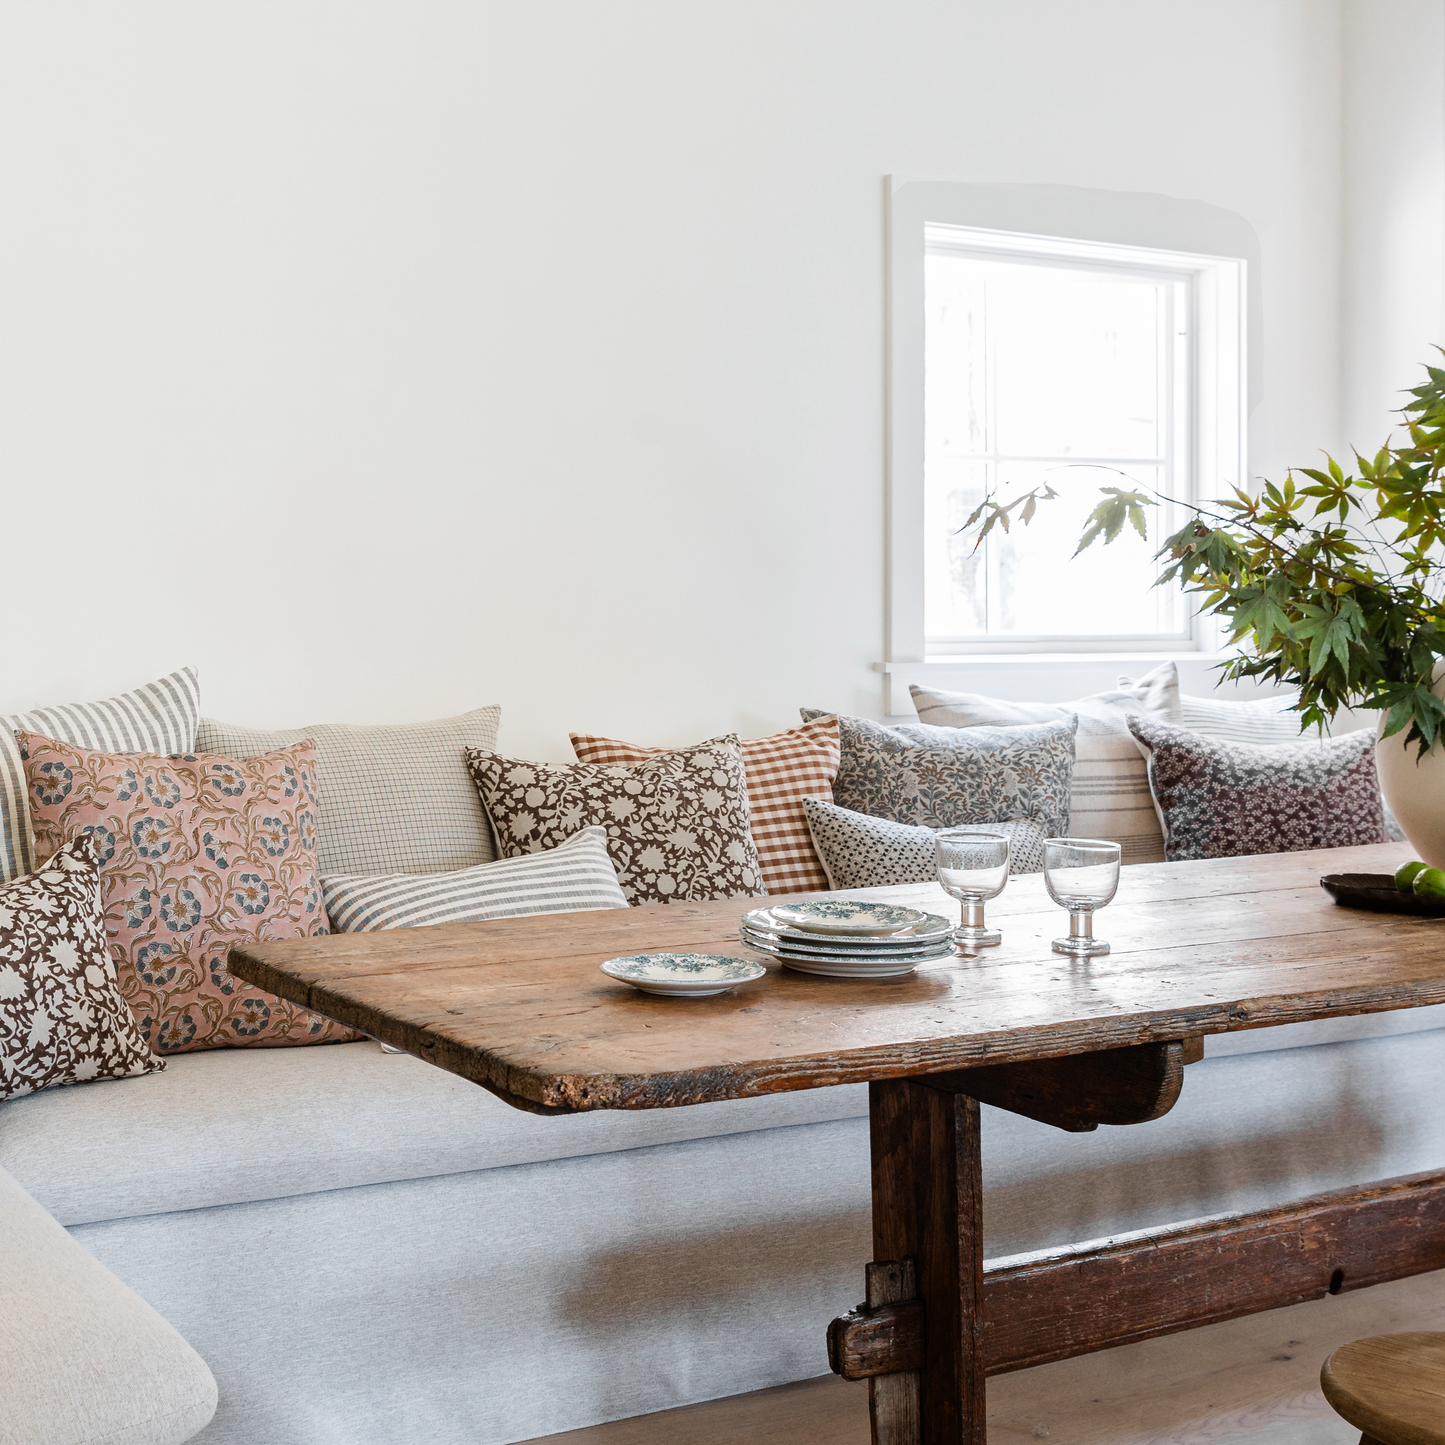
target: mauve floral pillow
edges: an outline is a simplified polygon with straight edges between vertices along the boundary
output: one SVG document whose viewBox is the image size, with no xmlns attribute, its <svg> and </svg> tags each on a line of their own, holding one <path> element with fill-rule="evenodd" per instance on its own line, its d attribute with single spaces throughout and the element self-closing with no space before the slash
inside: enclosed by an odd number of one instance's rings
<svg viewBox="0 0 1445 1445">
<path fill-rule="evenodd" d="M 73 839 L 92 834 L 98 846 L 105 924 L 122 991 L 148 1044 L 161 1054 L 227 1046 L 305 1044 L 353 1038 L 351 1031 L 234 978 L 227 968 L 228 951 L 238 943 L 319 935 L 329 931 L 316 868 L 316 762 L 310 741 L 252 758 L 109 754 L 24 732 L 17 735 L 22 750 L 38 860 L 46 860 Z"/>
<path fill-rule="evenodd" d="M 1230 742 L 1130 715 L 1128 725 L 1147 758 L 1150 787 L 1164 830 L 1168 861 L 1241 856 L 1371 844 L 1387 841 L 1382 801 L 1374 761 L 1374 732 L 1362 731 L 1331 740 L 1259 745 Z"/>
</svg>

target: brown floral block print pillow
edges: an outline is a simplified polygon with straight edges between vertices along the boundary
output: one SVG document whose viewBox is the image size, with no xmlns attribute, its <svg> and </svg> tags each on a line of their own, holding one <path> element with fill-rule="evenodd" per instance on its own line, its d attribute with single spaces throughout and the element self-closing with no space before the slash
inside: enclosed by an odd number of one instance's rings
<svg viewBox="0 0 1445 1445">
<path fill-rule="evenodd" d="M 765 894 L 751 830 L 742 752 L 735 734 L 682 749 L 655 754 L 634 765 L 557 765 L 516 760 L 469 748 L 466 760 L 494 827 L 502 857 L 552 850 L 584 827 L 599 825 L 606 829 L 608 852 L 629 904 L 720 899 Z"/>
<path fill-rule="evenodd" d="M 116 973 L 106 938 L 100 900 L 100 876 L 93 837 L 84 836 L 59 850 L 40 871 L 0 887 L 0 1101 L 57 1085 L 134 1076 L 165 1068 L 163 1061 L 152 1056 L 116 986 Z"/>
<path fill-rule="evenodd" d="M 310 741 L 256 757 L 121 755 L 92 751 L 32 733 L 19 733 L 38 856 L 42 862 L 79 836 L 93 836 L 98 849 L 105 923 L 121 991 L 150 1046 L 163 1054 L 225 1046 L 304 1044 L 355 1037 L 348 1030 L 233 978 L 227 967 L 228 951 L 238 943 L 325 934 L 329 931 L 316 870 L 316 767 Z"/>
<path fill-rule="evenodd" d="M 1325 741 L 1254 745 L 1226 741 L 1130 715 L 1127 723 L 1148 760 L 1148 779 L 1164 830 L 1167 860 L 1174 861 L 1241 856 L 1380 843 L 1387 840 L 1381 795 L 1375 767 L 1373 731 L 1361 731 Z"/>
</svg>

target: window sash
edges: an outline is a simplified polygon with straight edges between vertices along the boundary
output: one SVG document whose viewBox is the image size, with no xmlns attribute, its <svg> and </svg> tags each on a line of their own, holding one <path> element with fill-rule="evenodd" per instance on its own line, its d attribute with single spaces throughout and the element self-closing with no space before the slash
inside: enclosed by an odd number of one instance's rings
<svg viewBox="0 0 1445 1445">
<path fill-rule="evenodd" d="M 1183 506 L 1198 495 L 1191 427 L 1197 408 L 1193 392 L 1197 322 L 1196 266 L 1163 264 L 1146 248 L 1127 248 L 1136 259 L 1121 261 L 1117 246 L 1109 260 L 1071 253 L 1054 238 L 1005 237 L 981 242 L 950 227 L 925 227 L 924 260 L 942 256 L 1005 263 L 1011 268 L 1038 267 L 1056 275 L 1083 274 L 1156 288 L 1161 308 L 1156 330 L 1156 449 L 1152 454 L 1096 455 L 1030 453 L 1000 446 L 997 416 L 997 330 L 986 318 L 983 329 L 985 418 L 983 428 L 984 445 L 951 448 L 947 460 L 958 465 L 979 464 L 987 470 L 989 489 L 997 488 L 999 469 L 1026 463 L 1041 467 L 1098 466 L 1115 468 L 1171 499 L 1150 512 L 1152 539 L 1156 545 L 1183 523 Z M 999 648 L 1109 648 L 1118 644 L 1193 648 L 1196 644 L 1195 608 L 1181 589 L 1155 596 L 1157 626 L 1125 631 L 1102 628 L 1088 632 L 1004 631 L 994 611 L 996 548 L 991 540 L 983 544 L 986 577 L 983 631 L 925 625 L 924 644 L 929 654 L 965 653 Z M 929 469 L 943 459 L 929 451 L 926 438 L 922 457 L 927 489 Z M 925 546 L 938 546 L 937 536 L 927 536 Z"/>
</svg>

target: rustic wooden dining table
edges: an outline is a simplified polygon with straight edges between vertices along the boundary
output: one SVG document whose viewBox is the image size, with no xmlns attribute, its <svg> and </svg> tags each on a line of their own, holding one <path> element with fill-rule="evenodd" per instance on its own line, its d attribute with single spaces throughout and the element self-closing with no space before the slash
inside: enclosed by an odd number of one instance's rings
<svg viewBox="0 0 1445 1445">
<path fill-rule="evenodd" d="M 1378 1182 L 1255 1214 L 1215 1218 L 983 1267 L 980 1101 L 1072 1131 L 1149 1122 L 1171 1109 L 1205 1035 L 1445 1002 L 1445 920 L 1358 911 L 1334 905 L 1318 885 L 1322 872 L 1390 872 L 1410 855 L 1406 844 L 1129 868 L 1096 927 L 1113 952 L 1077 962 L 1049 950 L 1067 917 L 1047 900 L 1039 876 L 1015 878 L 988 910 L 1003 944 L 884 981 L 838 980 L 791 972 L 766 959 L 766 977 L 710 999 L 648 997 L 598 972 L 605 959 L 649 950 L 742 953 L 738 921 L 759 899 L 664 905 L 251 944 L 230 953 L 235 975 L 483 1086 L 516 1107 L 543 1114 L 662 1108 L 865 1081 L 869 1084 L 874 1238 L 864 1304 L 828 1327 L 829 1360 L 840 1374 L 870 1381 L 874 1438 L 881 1445 L 984 1445 L 986 1375 L 1445 1265 L 1445 1173 Z M 847 893 L 954 915 L 957 907 L 933 884 Z"/>
</svg>

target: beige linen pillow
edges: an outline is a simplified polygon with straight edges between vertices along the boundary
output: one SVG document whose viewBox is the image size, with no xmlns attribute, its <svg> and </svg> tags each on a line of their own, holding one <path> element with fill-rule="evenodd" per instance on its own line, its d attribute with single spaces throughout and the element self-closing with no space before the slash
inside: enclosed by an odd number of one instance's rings
<svg viewBox="0 0 1445 1445">
<path fill-rule="evenodd" d="M 1100 838 L 1120 843 L 1124 863 L 1164 861 L 1164 840 L 1149 788 L 1147 769 L 1125 719 L 1132 713 L 1148 721 L 1178 726 L 1182 720 L 1177 672 L 1173 662 L 1162 664 L 1132 685 L 1061 704 L 1016 703 L 984 696 L 912 687 L 911 692 L 920 721 L 934 726 L 963 728 L 1057 721 L 1073 714 L 1079 718 L 1071 799 L 1070 831 L 1074 836 Z"/>
<path fill-rule="evenodd" d="M 317 870 L 321 875 L 382 876 L 444 872 L 492 861 L 496 855 L 490 830 L 463 756 L 467 747 L 493 751 L 497 743 L 500 707 L 488 706 L 454 717 L 407 725 L 358 726 L 334 724 L 281 730 L 245 728 L 202 717 L 196 736 L 195 751 L 246 759 L 309 739 L 315 742 L 319 788 Z"/>
</svg>

